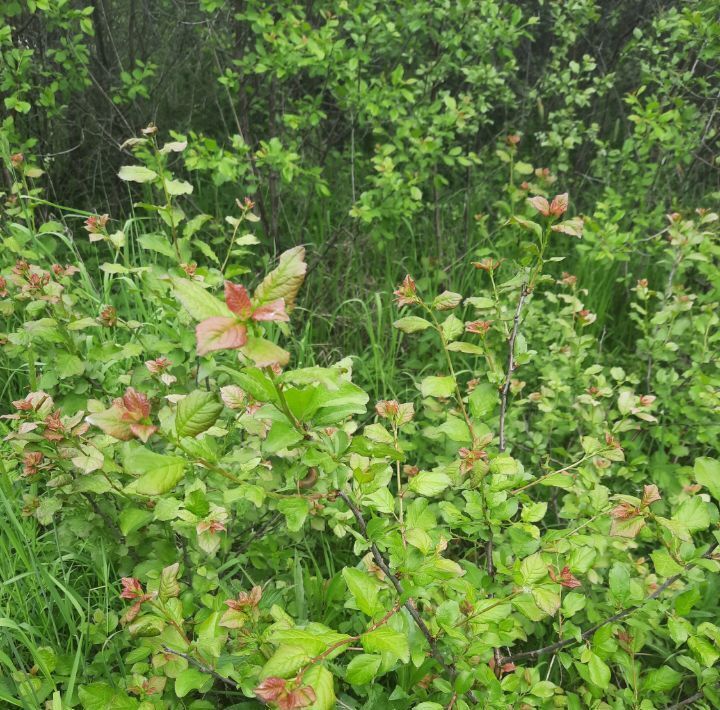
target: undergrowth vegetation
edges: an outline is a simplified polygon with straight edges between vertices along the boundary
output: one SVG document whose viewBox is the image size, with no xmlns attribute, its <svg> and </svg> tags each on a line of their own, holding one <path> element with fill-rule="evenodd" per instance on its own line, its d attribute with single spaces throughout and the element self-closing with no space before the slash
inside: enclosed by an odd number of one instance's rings
<svg viewBox="0 0 720 710">
<path fill-rule="evenodd" d="M 720 705 L 720 363 L 717 82 L 720 38 L 716 3 L 544 2 L 380 2 L 143 4 L 9 1 L 0 7 L 2 204 L 0 210 L 0 703 L 3 707 L 101 710 L 249 708 L 615 708 L 716 707 Z"/>
</svg>

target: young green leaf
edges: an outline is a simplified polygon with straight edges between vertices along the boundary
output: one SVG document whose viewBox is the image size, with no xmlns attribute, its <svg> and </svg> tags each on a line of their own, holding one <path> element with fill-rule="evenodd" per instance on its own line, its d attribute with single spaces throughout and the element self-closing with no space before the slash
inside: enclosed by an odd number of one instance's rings
<svg viewBox="0 0 720 710">
<path fill-rule="evenodd" d="M 185 397 L 178 403 L 175 421 L 175 428 L 179 437 L 194 437 L 210 428 L 215 423 L 223 408 L 213 392 L 201 390 L 195 390 Z"/>
</svg>

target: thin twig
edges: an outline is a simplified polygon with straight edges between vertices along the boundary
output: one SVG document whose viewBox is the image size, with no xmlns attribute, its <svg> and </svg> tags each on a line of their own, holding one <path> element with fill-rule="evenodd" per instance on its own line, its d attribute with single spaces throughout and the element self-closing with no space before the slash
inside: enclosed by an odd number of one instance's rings
<svg viewBox="0 0 720 710">
<path fill-rule="evenodd" d="M 239 547 L 231 549 L 234 555 L 239 555 L 244 554 L 255 541 L 263 537 L 277 525 L 282 520 L 282 514 L 278 513 L 261 524 L 259 528 L 252 527 L 240 534 L 238 538 L 243 539 L 243 543 Z"/>
<path fill-rule="evenodd" d="M 172 654 L 185 659 L 189 664 L 194 666 L 201 671 L 214 677 L 227 685 L 229 685 L 236 689 L 238 688 L 238 684 L 234 681 L 224 676 L 223 676 L 213 669 L 205 665 L 190 655 L 184 653 L 170 648 L 164 645 L 162 648 L 164 652 Z"/>
<path fill-rule="evenodd" d="M 515 344 L 519 329 L 521 312 L 529 292 L 527 283 L 522 283 L 520 295 L 513 319 L 513 327 L 508 340 L 508 351 L 507 372 L 505 381 L 501 391 L 501 401 L 499 425 L 499 452 L 504 452 L 506 448 L 505 425 L 506 420 L 509 390 L 513 373 L 516 367 L 515 360 Z M 493 558 L 493 552 L 494 544 L 492 527 L 488 524 L 488 539 L 485 547 L 486 565 L 489 576 L 494 580 L 495 574 L 495 568 Z M 496 646 L 493 650 L 493 657 L 495 664 L 495 671 L 499 678 L 503 663 L 500 651 Z"/>
<path fill-rule="evenodd" d="M 411 598 L 402 603 L 428 642 L 433 658 L 441 665 L 452 682 L 457 677 L 457 671 L 452 663 L 447 663 L 438 649 L 436 640 L 420 615 L 412 599 Z M 376 545 L 371 542 L 371 552 L 376 563 L 390 581 L 397 591 L 398 595 L 403 596 L 404 590 L 401 582 L 392 572 Z M 355 517 L 363 537 L 368 540 L 366 523 L 360 510 L 345 492 L 339 489 L 338 494 Z M 469 690 L 464 694 L 475 705 L 478 701 L 473 691 Z"/>
<path fill-rule="evenodd" d="M 533 659 L 549 653 L 554 653 L 568 646 L 576 644 L 589 638 L 598 630 L 606 625 L 623 619 L 641 608 L 646 603 L 658 597 L 669 587 L 681 578 L 684 573 L 695 567 L 697 563 L 688 563 L 681 572 L 669 578 L 641 603 L 624 609 L 617 613 L 592 626 L 582 633 L 579 639 L 575 638 L 567 638 L 545 647 L 535 650 L 502 657 L 502 663 L 513 663 L 520 660 Z M 706 559 L 710 557 L 720 543 L 715 542 L 701 558 Z"/>
<path fill-rule="evenodd" d="M 520 316 L 523 307 L 529 293 L 527 284 L 522 284 L 520 295 L 513 321 L 513 328 L 508 341 L 508 360 L 506 380 L 501 391 L 501 401 L 499 431 L 499 451 L 504 452 L 506 448 L 505 427 L 505 423 L 507 411 L 507 404 L 508 396 L 512 375 L 516 367 L 515 363 L 514 352 L 515 344 L 519 328 Z"/>
<path fill-rule="evenodd" d="M 666 706 L 665 710 L 675 710 L 692 705 L 699 700 L 702 700 L 704 697 L 704 692 L 701 690 L 694 694 L 682 700 L 677 703 L 672 705 Z M 719 686 L 717 683 L 715 687 Z"/>
</svg>

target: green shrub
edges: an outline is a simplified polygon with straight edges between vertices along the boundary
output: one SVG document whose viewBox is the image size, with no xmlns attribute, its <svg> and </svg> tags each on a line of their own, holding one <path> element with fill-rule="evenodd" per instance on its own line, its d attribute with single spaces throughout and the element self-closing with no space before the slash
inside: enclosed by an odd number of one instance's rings
<svg viewBox="0 0 720 710">
<path fill-rule="evenodd" d="M 186 214 L 194 186 L 173 176 L 174 156 L 191 149 L 182 141 L 160 142 L 152 125 L 129 144 L 139 161 L 120 168 L 119 177 L 140 195 L 139 214 L 122 224 L 104 215 L 85 215 L 84 229 L 40 220 L 37 196 L 8 211 L 2 227 L 4 253 L 18 257 L 2 271 L 3 361 L 10 412 L 4 416 L 2 495 L 10 525 L 4 554 L 2 694 L 9 705 L 88 708 L 245 707 L 262 700 L 274 707 L 660 707 L 687 697 L 716 704 L 720 635 L 717 627 L 719 462 L 713 449 L 718 439 L 718 220 L 714 212 L 669 216 L 657 250 L 669 270 L 637 278 L 623 316 L 639 333 L 631 355 L 607 350 L 580 278 L 551 272 L 577 244 L 593 243 L 594 219 L 584 220 L 541 173 L 529 199 L 513 185 L 495 251 L 470 263 L 467 293 L 431 290 L 428 279 L 405 278 L 395 291 L 398 368 L 413 382 L 413 396 L 375 402 L 353 379 L 353 360 L 291 366 L 293 310 L 307 272 L 304 248 L 287 249 L 263 276 L 251 268 L 255 204 L 239 200 L 224 229 L 209 216 Z M 16 155 L 13 163 L 21 195 L 34 168 Z M 16 560 L 8 545 L 29 546 Z"/>
</svg>

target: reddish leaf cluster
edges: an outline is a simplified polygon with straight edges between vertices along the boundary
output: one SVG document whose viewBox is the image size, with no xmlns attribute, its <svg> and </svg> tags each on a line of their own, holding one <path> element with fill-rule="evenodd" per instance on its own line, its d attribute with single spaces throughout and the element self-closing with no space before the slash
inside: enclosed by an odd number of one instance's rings
<svg viewBox="0 0 720 710">
<path fill-rule="evenodd" d="M 477 261 L 471 262 L 473 266 L 477 269 L 489 272 L 496 270 L 501 264 L 501 261 L 493 259 L 489 257 L 485 257 Z"/>
<path fill-rule="evenodd" d="M 37 474 L 44 457 L 42 452 L 36 451 L 32 451 L 24 453 L 23 460 L 23 468 L 22 477 L 28 477 Z"/>
<path fill-rule="evenodd" d="M 225 281 L 225 303 L 235 316 L 213 316 L 202 321 L 196 326 L 197 349 L 199 356 L 214 351 L 228 349 L 240 349 L 248 342 L 247 322 L 251 320 L 262 322 L 267 321 L 285 322 L 289 320 L 284 298 L 280 298 L 259 306 L 254 306 L 247 291 L 243 286 Z"/>
<path fill-rule="evenodd" d="M 316 698 L 316 694 L 311 686 L 304 686 L 292 688 L 288 688 L 288 681 L 278 677 L 269 677 L 260 683 L 254 691 L 256 696 L 262 701 L 275 703 L 279 710 L 292 710 L 307 707 L 315 702 Z"/>
<path fill-rule="evenodd" d="M 156 597 L 156 593 L 145 593 L 140 582 L 137 578 L 124 577 L 120 580 L 123 588 L 119 598 L 130 600 L 134 600 L 134 604 L 130 608 L 122 617 L 121 623 L 125 624 L 131 622 L 136 618 L 140 611 L 142 604 Z"/>
<path fill-rule="evenodd" d="M 90 415 L 87 421 L 103 430 L 107 434 L 124 442 L 136 437 L 146 443 L 151 435 L 157 431 L 157 426 L 152 425 L 150 419 L 151 407 L 147 396 L 129 386 L 122 398 L 115 399 L 111 407 L 103 412 Z"/>
<path fill-rule="evenodd" d="M 571 573 L 570 569 L 566 564 L 559 573 L 556 573 L 554 567 L 550 566 L 548 569 L 551 580 L 559 584 L 564 587 L 571 589 L 582 586 L 580 581 Z"/>
<path fill-rule="evenodd" d="M 91 216 L 86 219 L 84 228 L 90 234 L 90 241 L 97 241 L 103 237 L 106 233 L 106 229 L 109 218 L 109 214 L 104 214 L 102 215 L 95 215 Z"/>
<path fill-rule="evenodd" d="M 106 306 L 102 308 L 98 318 L 98 320 L 103 326 L 108 327 L 114 327 L 117 323 L 117 311 L 115 307 L 111 306 Z"/>
<path fill-rule="evenodd" d="M 568 205 L 568 193 L 563 193 L 555 196 L 550 204 L 545 197 L 538 195 L 528 199 L 529 204 L 541 214 L 546 217 L 560 217 L 567 211 Z"/>
<path fill-rule="evenodd" d="M 411 305 L 415 304 L 419 302 L 419 298 L 417 295 L 415 282 L 410 275 L 406 275 L 402 283 L 393 293 L 398 306 Z"/>
<path fill-rule="evenodd" d="M 237 599 L 226 600 L 225 603 L 230 609 L 237 610 L 243 610 L 249 607 L 256 607 L 259 605 L 262 595 L 262 589 L 258 584 L 252 587 L 251 592 L 239 592 Z"/>
<path fill-rule="evenodd" d="M 486 335 L 492 325 L 492 321 L 477 320 L 465 323 L 465 330 L 470 333 L 477 334 L 482 336 Z"/>
<path fill-rule="evenodd" d="M 476 462 L 487 458 L 487 454 L 484 450 L 474 449 L 469 449 L 464 447 L 459 449 L 458 454 L 461 460 L 460 465 L 460 471 L 465 474 L 472 470 Z"/>
<path fill-rule="evenodd" d="M 414 416 L 414 407 L 412 403 L 400 403 L 395 400 L 381 400 L 376 404 L 375 408 L 378 415 L 383 418 L 387 419 L 395 426 L 401 426 L 411 421 Z"/>
</svg>

